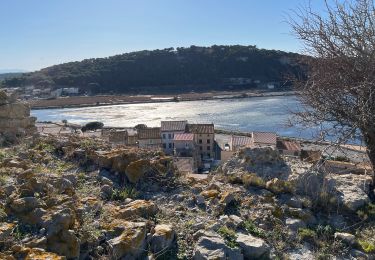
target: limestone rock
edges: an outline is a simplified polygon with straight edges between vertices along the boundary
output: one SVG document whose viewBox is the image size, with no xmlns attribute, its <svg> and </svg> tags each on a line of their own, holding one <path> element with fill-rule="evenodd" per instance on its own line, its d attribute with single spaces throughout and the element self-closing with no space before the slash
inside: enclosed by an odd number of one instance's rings
<svg viewBox="0 0 375 260">
<path fill-rule="evenodd" d="M 209 190 L 203 191 L 199 194 L 208 199 L 216 198 L 219 194 L 220 193 L 219 191 L 215 189 L 213 189 Z"/>
<path fill-rule="evenodd" d="M 3 240 L 8 238 L 12 231 L 15 226 L 15 224 L 11 223 L 0 223 L 0 241 L 5 241 Z"/>
<path fill-rule="evenodd" d="M 80 241 L 76 235 L 75 234 L 73 230 L 64 230 L 59 233 L 47 238 L 47 249 L 60 255 L 64 256 L 69 259 L 70 258 L 78 258 L 80 254 Z"/>
<path fill-rule="evenodd" d="M 355 236 L 349 233 L 346 233 L 336 232 L 334 235 L 335 238 L 340 240 L 350 245 L 353 245 L 355 242 Z"/>
<path fill-rule="evenodd" d="M 137 217 L 145 217 L 145 218 L 153 216 L 157 213 L 158 209 L 158 208 L 155 203 L 151 201 L 141 200 L 136 200 L 132 202 L 131 202 L 124 207 L 123 209 L 119 210 L 118 215 L 119 218 L 127 219 Z"/>
<path fill-rule="evenodd" d="M 166 250 L 172 247 L 174 242 L 175 242 L 176 237 L 176 233 L 173 229 L 172 225 L 167 225 L 164 224 L 160 225 L 156 225 L 154 229 L 155 232 L 152 236 L 150 245 L 152 252 L 156 253 L 159 252 Z"/>
<path fill-rule="evenodd" d="M 60 256 L 54 253 L 48 252 L 43 249 L 39 248 L 20 247 L 13 255 L 17 258 L 3 258 L 6 259 L 15 259 L 36 260 L 64 260 L 67 258 L 64 256 Z"/>
<path fill-rule="evenodd" d="M 270 248 L 266 242 L 262 239 L 254 237 L 250 235 L 245 235 L 240 233 L 237 238 L 236 241 L 239 245 L 243 252 L 244 257 L 247 259 L 257 259 L 262 257 L 266 257 L 268 256 L 270 252 Z"/>
<path fill-rule="evenodd" d="M 108 242 L 112 249 L 112 259 L 118 259 L 122 258 L 129 259 L 137 259 L 145 253 L 146 242 L 145 238 L 146 238 L 146 223 L 134 223 L 128 222 L 123 232 L 118 236 L 108 241 Z"/>
<path fill-rule="evenodd" d="M 17 199 L 11 202 L 9 206 L 12 212 L 16 214 L 20 214 L 29 212 L 36 208 L 40 207 L 44 204 L 41 201 L 34 197 L 25 197 L 23 198 Z"/>
<path fill-rule="evenodd" d="M 105 199 L 110 199 L 113 193 L 113 190 L 111 186 L 107 185 L 103 185 L 100 192 L 102 198 Z"/>
<path fill-rule="evenodd" d="M 127 177 L 131 183 L 137 183 L 144 175 L 149 169 L 150 171 L 150 164 L 149 160 L 142 159 L 130 163 L 126 168 L 125 173 Z"/>
<path fill-rule="evenodd" d="M 239 259 L 239 260 L 243 259 L 243 255 L 241 253 L 239 249 L 234 249 L 230 248 L 226 245 L 224 240 L 219 236 L 215 234 L 211 234 L 206 232 L 204 235 L 199 238 L 195 248 L 194 253 L 193 260 L 219 259 Z"/>
<path fill-rule="evenodd" d="M 301 228 L 305 228 L 306 226 L 306 225 L 302 220 L 298 219 L 287 218 L 286 221 L 286 225 L 292 232 L 296 232 Z"/>
</svg>

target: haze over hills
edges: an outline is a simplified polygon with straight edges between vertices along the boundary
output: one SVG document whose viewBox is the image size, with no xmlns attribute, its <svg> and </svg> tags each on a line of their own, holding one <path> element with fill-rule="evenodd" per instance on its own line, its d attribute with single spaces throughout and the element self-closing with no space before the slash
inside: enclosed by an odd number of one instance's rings
<svg viewBox="0 0 375 260">
<path fill-rule="evenodd" d="M 263 86 L 268 83 L 273 82 L 277 85 L 284 85 L 288 76 L 301 74 L 302 70 L 297 61 L 299 54 L 273 50 L 260 49 L 255 46 L 242 46 L 238 45 L 228 46 L 221 46 L 215 45 L 210 47 L 203 47 L 193 46 L 186 48 L 168 48 L 160 50 L 147 50 L 127 53 L 106 58 L 87 59 L 82 61 L 66 63 L 45 68 L 39 71 L 24 74 L 14 77 L 5 79 L 1 84 L 5 87 L 20 87 L 30 85 L 43 88 L 77 87 L 84 91 L 95 93 L 159 93 L 237 89 Z"/>
</svg>

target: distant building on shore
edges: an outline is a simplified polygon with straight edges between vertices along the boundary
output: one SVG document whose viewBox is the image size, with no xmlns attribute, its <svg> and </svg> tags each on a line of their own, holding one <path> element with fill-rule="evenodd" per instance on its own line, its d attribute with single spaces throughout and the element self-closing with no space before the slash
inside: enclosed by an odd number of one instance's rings
<svg viewBox="0 0 375 260">
<path fill-rule="evenodd" d="M 138 129 L 138 144 L 139 148 L 141 148 L 152 149 L 157 150 L 162 148 L 161 129 L 160 127 L 153 127 L 151 128 L 146 128 Z"/>
</svg>

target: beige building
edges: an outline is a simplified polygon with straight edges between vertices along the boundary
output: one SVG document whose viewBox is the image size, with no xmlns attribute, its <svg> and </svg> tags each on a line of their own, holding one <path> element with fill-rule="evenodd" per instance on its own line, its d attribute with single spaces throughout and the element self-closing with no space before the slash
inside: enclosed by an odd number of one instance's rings
<svg viewBox="0 0 375 260">
<path fill-rule="evenodd" d="M 252 132 L 252 142 L 251 146 L 254 147 L 269 147 L 276 148 L 276 144 L 277 138 L 276 133 L 268 132 Z"/>
<path fill-rule="evenodd" d="M 152 127 L 154 128 L 149 128 L 139 129 L 138 132 L 138 144 L 139 148 L 155 149 L 155 150 L 163 148 L 162 147 L 162 142 L 160 132 L 160 127 Z"/>
<path fill-rule="evenodd" d="M 196 157 L 196 149 L 194 139 L 194 134 L 190 133 L 179 133 L 181 134 L 176 134 L 175 133 L 173 143 L 174 141 L 174 154 L 179 157 Z"/>
<path fill-rule="evenodd" d="M 200 161 L 208 159 L 214 159 L 215 157 L 214 142 L 215 135 L 214 130 L 214 124 L 188 124 L 187 127 L 187 132 L 190 133 L 194 134 L 194 141 L 196 145 Z"/>
</svg>

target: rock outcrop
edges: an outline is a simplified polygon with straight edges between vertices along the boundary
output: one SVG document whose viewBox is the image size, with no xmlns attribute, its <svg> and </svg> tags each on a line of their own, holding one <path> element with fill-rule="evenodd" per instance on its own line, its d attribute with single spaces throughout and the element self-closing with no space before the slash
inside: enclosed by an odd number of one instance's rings
<svg viewBox="0 0 375 260">
<path fill-rule="evenodd" d="M 35 123 L 36 118 L 30 116 L 30 107 L 26 104 L 17 101 L 12 97 L 7 96 L 5 92 L 0 90 L 0 146 L 7 144 L 16 142 L 17 138 L 22 136 L 34 134 L 36 132 Z"/>
</svg>

